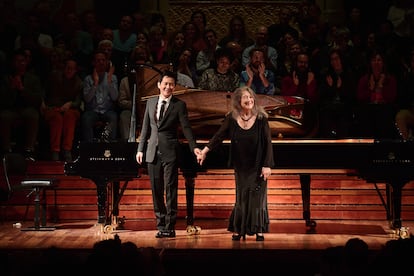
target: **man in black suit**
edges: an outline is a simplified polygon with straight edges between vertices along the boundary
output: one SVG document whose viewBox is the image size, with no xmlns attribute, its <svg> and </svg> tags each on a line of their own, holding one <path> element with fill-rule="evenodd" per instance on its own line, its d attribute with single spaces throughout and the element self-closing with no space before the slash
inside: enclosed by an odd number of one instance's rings
<svg viewBox="0 0 414 276">
<path fill-rule="evenodd" d="M 182 131 L 189 144 L 190 149 L 196 155 L 200 154 L 200 149 L 196 147 L 196 142 L 192 132 L 188 116 L 187 108 L 185 102 L 173 96 L 173 94 L 176 84 L 177 76 L 175 72 L 166 71 L 161 75 L 157 84 L 160 91 L 160 96 L 148 99 L 143 119 L 140 140 L 136 156 L 137 162 L 141 165 L 144 159 L 144 148 L 145 150 L 145 161 L 148 167 L 148 173 L 150 177 L 153 199 L 153 203 L 158 232 L 155 238 L 175 237 L 175 229 L 178 207 L 178 152 L 179 148 L 178 131 L 179 126 L 181 126 Z M 164 190 L 166 194 L 166 199 L 164 202 Z"/>
</svg>

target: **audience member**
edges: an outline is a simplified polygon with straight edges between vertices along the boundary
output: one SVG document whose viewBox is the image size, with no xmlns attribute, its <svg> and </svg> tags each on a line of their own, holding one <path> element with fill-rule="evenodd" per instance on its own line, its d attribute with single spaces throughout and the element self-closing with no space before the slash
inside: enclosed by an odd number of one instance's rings
<svg viewBox="0 0 414 276">
<path fill-rule="evenodd" d="M 300 35 L 298 28 L 291 25 L 291 23 L 294 19 L 293 13 L 291 11 L 288 7 L 282 7 L 280 10 L 279 16 L 279 20 L 278 22 L 273 24 L 268 27 L 268 45 L 277 49 L 280 41 L 286 33 L 289 33 L 297 39 L 299 39 L 299 35 Z"/>
<path fill-rule="evenodd" d="M 49 34 L 43 33 L 40 29 L 40 21 L 38 15 L 34 13 L 29 13 L 25 19 L 25 23 L 24 28 L 16 38 L 15 40 L 14 49 L 23 49 L 28 51 L 27 56 L 31 58 L 31 59 L 27 66 L 27 70 L 34 70 L 35 72 L 41 80 L 43 85 L 48 74 L 48 63 L 43 61 L 49 59 L 50 52 L 53 50 L 53 38 Z"/>
<path fill-rule="evenodd" d="M 369 58 L 370 64 L 368 72 L 358 80 L 357 91 L 357 109 L 356 113 L 358 124 L 357 136 L 361 137 L 381 139 L 392 138 L 397 134 L 394 123 L 397 94 L 397 86 L 396 77 L 386 70 L 385 57 L 384 53 L 380 51 L 374 51 Z"/>
<path fill-rule="evenodd" d="M 303 51 L 302 45 L 297 41 L 296 42 L 292 42 L 288 47 L 287 52 L 285 55 L 280 55 L 280 58 L 278 62 L 278 68 L 276 72 L 276 81 L 275 85 L 280 88 L 281 86 L 282 79 L 286 76 L 290 75 L 294 69 L 296 65 L 297 55 Z"/>
<path fill-rule="evenodd" d="M 182 52 L 184 51 L 185 47 L 185 39 L 184 34 L 182 30 L 179 30 L 172 33 L 171 32 L 167 46 L 167 52 L 169 63 L 172 64 L 173 68 L 177 68 L 177 67 L 179 63 L 179 59 Z"/>
<path fill-rule="evenodd" d="M 113 29 L 109 28 L 103 28 L 101 31 L 100 36 L 100 40 L 108 40 L 113 41 L 114 39 Z"/>
<path fill-rule="evenodd" d="M 27 59 L 23 50 L 16 50 L 11 57 L 10 62 L 9 71 L 1 77 L 0 106 L 0 132 L 1 150 L 3 153 L 12 151 L 12 137 L 15 132 L 16 126 L 21 120 L 24 133 L 17 138 L 23 138 L 23 148 L 25 156 L 28 160 L 35 161 L 35 145 L 37 141 L 38 130 L 39 128 L 40 106 L 44 95 L 44 91 L 39 77 L 31 73 L 27 72 Z"/>
<path fill-rule="evenodd" d="M 94 44 L 94 48 L 96 48 L 100 40 L 101 42 L 101 38 L 100 36 L 102 32 L 103 26 L 98 22 L 97 17 L 95 10 L 91 9 L 88 9 L 83 12 L 80 17 L 81 25 L 82 30 L 90 34 L 92 38 Z"/>
<path fill-rule="evenodd" d="M 167 64 L 168 62 L 167 45 L 167 41 L 164 36 L 162 28 L 158 25 L 154 25 L 150 27 L 150 28 L 148 36 L 148 44 L 151 54 L 153 60 L 155 64 Z"/>
<path fill-rule="evenodd" d="M 116 75 L 113 75 L 109 80 L 107 71 L 108 62 L 106 54 L 98 51 L 94 53 L 93 63 L 94 69 L 92 73 L 87 76 L 84 80 L 83 98 L 85 105 L 85 109 L 81 117 L 81 129 L 84 142 L 92 142 L 94 139 L 94 132 L 95 124 L 99 121 L 106 123 L 109 129 L 109 136 L 107 139 L 111 141 L 115 141 L 117 136 L 118 114 L 116 108 L 116 104 L 119 95 L 118 86 L 118 80 Z"/>
<path fill-rule="evenodd" d="M 178 63 L 176 67 L 174 67 L 174 71 L 178 72 L 176 73 L 181 73 L 191 78 L 195 86 L 196 85 L 198 84 L 198 78 L 195 67 L 195 61 L 194 63 L 195 58 L 193 54 L 193 50 L 190 48 L 185 48 L 181 53 L 179 57 Z"/>
<path fill-rule="evenodd" d="M 149 22 L 148 21 L 147 14 L 139 10 L 137 10 L 132 13 L 134 20 L 133 32 L 137 33 L 136 34 L 140 33 L 144 33 L 148 34 L 148 26 Z"/>
<path fill-rule="evenodd" d="M 276 71 L 279 70 L 280 62 L 284 60 L 288 54 L 290 46 L 294 43 L 298 42 L 299 40 L 298 36 L 293 33 L 288 31 L 289 32 L 284 33 L 280 39 L 275 47 L 278 53 L 278 62 L 277 60 L 278 67 Z"/>
<path fill-rule="evenodd" d="M 320 26 L 317 21 L 309 19 L 302 22 L 301 21 L 302 38 L 298 41 L 302 44 L 303 49 L 307 54 L 309 58 L 308 65 L 309 63 L 309 67 L 315 75 L 316 78 L 319 79 L 320 75 L 319 75 L 325 63 L 327 51 L 323 51 L 326 47 L 325 39 L 321 31 Z"/>
<path fill-rule="evenodd" d="M 405 239 L 391 240 L 387 241 L 379 253 L 375 256 L 373 261 L 369 264 L 370 271 L 370 275 L 381 276 L 394 275 L 405 274 L 411 269 L 412 265 L 412 258 L 409 252 L 413 252 L 414 248 L 414 237 L 411 235 L 410 237 Z"/>
<path fill-rule="evenodd" d="M 184 36 L 185 43 L 185 47 L 193 49 L 194 53 L 195 58 L 196 57 L 199 51 L 203 50 L 206 46 L 203 38 L 197 26 L 194 22 L 188 21 L 183 24 L 182 29 Z"/>
<path fill-rule="evenodd" d="M 193 11 L 190 17 L 190 21 L 194 23 L 197 27 L 200 32 L 201 35 L 204 35 L 207 25 L 207 18 L 205 14 L 202 10 L 198 9 L 198 10 Z"/>
<path fill-rule="evenodd" d="M 230 20 L 229 22 L 228 31 L 226 35 L 219 41 L 219 46 L 224 47 L 228 42 L 232 41 L 236 42 L 244 49 L 249 46 L 254 44 L 254 40 L 248 35 L 243 17 L 239 15 L 234 15 Z"/>
<path fill-rule="evenodd" d="M 244 68 L 242 64 L 242 53 L 243 49 L 239 43 L 235 41 L 230 41 L 223 47 L 226 49 L 230 50 L 233 59 L 231 65 L 231 69 L 236 73 L 240 75 L 241 72 Z"/>
<path fill-rule="evenodd" d="M 120 19 L 117 29 L 113 29 L 113 45 L 112 60 L 114 64 L 115 68 L 115 72 L 114 72 L 118 79 L 121 79 L 128 74 L 128 60 L 132 50 L 133 50 L 136 45 L 136 41 L 137 39 L 136 34 L 133 29 L 134 20 L 131 15 L 123 15 Z"/>
<path fill-rule="evenodd" d="M 396 76 L 401 74 L 401 57 L 407 54 L 406 48 L 408 45 L 408 43 L 402 44 L 397 35 L 394 31 L 394 27 L 390 20 L 381 20 L 376 30 L 375 40 L 376 44 L 376 50 L 379 49 L 383 54 L 384 62 L 387 66 L 387 72 L 395 76 Z"/>
<path fill-rule="evenodd" d="M 225 91 L 232 92 L 239 86 L 240 82 L 240 78 L 238 74 L 231 70 L 232 55 L 229 50 L 223 48 L 219 48 L 215 53 L 216 67 L 207 69 L 202 73 L 198 86 L 200 89 L 220 91 Z"/>
<path fill-rule="evenodd" d="M 207 27 L 207 18 L 204 12 L 200 9 L 197 10 L 193 11 L 190 17 L 190 21 L 195 24 L 195 25 L 198 30 L 199 34 L 198 38 L 196 42 L 197 45 L 200 45 L 200 49 L 196 51 L 200 51 L 208 47 L 207 42 L 205 39 L 205 31 Z"/>
<path fill-rule="evenodd" d="M 89 72 L 90 64 L 94 48 L 93 38 L 89 33 L 82 30 L 80 22 L 78 15 L 74 12 L 68 12 L 64 14 L 63 24 L 60 29 L 61 31 L 61 36 L 66 43 L 69 47 L 69 51 L 73 54 L 73 58 L 75 58 L 78 62 L 79 70 L 79 74 L 83 79 Z"/>
<path fill-rule="evenodd" d="M 158 12 L 157 12 L 150 14 L 149 25 L 149 29 L 147 33 L 149 33 L 152 26 L 157 26 L 161 29 L 162 37 L 163 40 L 167 40 L 167 23 L 165 18 L 164 15 Z"/>
<path fill-rule="evenodd" d="M 275 72 L 277 68 L 277 63 L 278 55 L 277 50 L 273 47 L 268 45 L 268 30 L 266 26 L 258 26 L 255 33 L 255 43 L 247 47 L 243 50 L 242 57 L 243 66 L 246 66 L 251 60 L 250 51 L 255 48 L 255 49 L 260 48 L 263 50 L 265 61 L 264 59 L 265 68 Z M 258 91 L 255 92 L 259 93 Z"/>
<path fill-rule="evenodd" d="M 240 86 L 247 86 L 253 89 L 257 94 L 261 94 L 274 95 L 275 93 L 275 84 L 274 86 L 275 78 L 274 74 L 270 69 L 266 69 L 265 60 L 265 52 L 263 48 L 252 48 L 249 53 L 249 60 L 245 67 L 245 70 L 242 71 L 240 77 Z"/>
<path fill-rule="evenodd" d="M 37 14 L 33 13 L 29 13 L 26 17 L 26 21 L 25 28 L 16 38 L 14 48 L 17 49 L 24 48 L 28 48 L 38 52 L 42 57 L 46 57 L 51 49 L 53 48 L 53 39 L 51 35 L 41 32 L 40 26 L 40 22 Z"/>
<path fill-rule="evenodd" d="M 106 54 L 106 57 L 108 61 L 108 64 L 106 70 L 108 73 L 108 78 L 111 79 L 113 74 L 115 73 L 115 66 L 113 62 L 112 63 L 112 58 L 113 44 L 111 40 L 100 40 L 97 46 L 97 50 L 102 52 Z"/>
<path fill-rule="evenodd" d="M 411 45 L 414 41 L 413 37 L 414 35 L 414 3 L 410 0 L 394 0 L 389 7 L 387 13 L 387 18 L 391 23 L 393 27 L 393 31 L 398 39 L 398 43 L 402 48 L 403 52 L 405 52 L 407 46 Z"/>
<path fill-rule="evenodd" d="M 395 118 L 395 122 L 398 129 L 400 135 L 403 140 L 408 140 L 414 138 L 414 51 L 412 51 L 410 55 L 409 62 L 409 67 L 407 68 L 398 85 L 398 111 Z"/>
<path fill-rule="evenodd" d="M 60 155 L 63 151 L 63 157 L 66 162 L 72 162 L 72 148 L 75 135 L 75 129 L 80 117 L 80 111 L 81 99 L 83 91 L 83 86 L 81 78 L 77 74 L 77 63 L 74 59 L 65 61 L 64 70 L 51 72 L 47 83 L 46 92 L 46 96 L 42 105 L 42 113 L 49 127 L 50 147 L 52 160 L 57 161 L 61 159 Z"/>
<path fill-rule="evenodd" d="M 345 138 L 352 135 L 352 127 L 354 111 L 356 100 L 356 96 L 357 78 L 352 70 L 347 66 L 340 50 L 336 49 L 332 49 L 329 54 L 329 65 L 326 73 L 324 73 L 320 83 L 320 95 L 319 118 L 319 136 L 326 138 Z"/>
<path fill-rule="evenodd" d="M 215 31 L 211 29 L 207 29 L 204 33 L 204 37 L 207 47 L 199 52 L 198 53 L 196 57 L 196 71 L 198 76 L 202 76 L 201 75 L 206 69 L 211 68 L 215 68 L 216 66 L 215 62 L 216 60 L 215 54 L 216 50 L 221 47 L 218 44 L 217 36 Z"/>
<path fill-rule="evenodd" d="M 136 103 L 139 103 L 139 93 L 138 93 L 141 88 L 141 82 L 139 80 L 139 68 L 134 68 L 128 75 L 121 79 L 119 89 L 118 106 L 120 110 L 119 119 L 119 127 L 120 137 L 121 141 L 128 141 L 130 137 L 130 131 L 133 100 L 134 84 L 137 92 L 136 97 Z M 135 48 L 131 55 L 131 64 L 137 65 L 144 64 L 152 64 L 151 57 L 149 50 L 146 45 L 142 44 L 138 44 Z M 136 110 L 139 109 L 139 105 L 136 105 Z M 135 113 L 137 114 L 141 113 L 139 111 Z"/>
<path fill-rule="evenodd" d="M 317 84 L 314 73 L 310 70 L 309 65 L 309 57 L 307 53 L 301 51 L 297 56 L 295 65 L 291 73 L 282 79 L 281 88 L 281 95 L 288 96 L 296 96 L 301 97 L 313 104 L 317 104 L 319 100 L 319 96 Z"/>
<path fill-rule="evenodd" d="M 149 48 L 148 42 L 149 44 L 149 40 L 148 33 L 142 32 L 137 32 L 136 35 L 137 35 L 136 44 L 144 44 L 148 46 Z"/>
</svg>

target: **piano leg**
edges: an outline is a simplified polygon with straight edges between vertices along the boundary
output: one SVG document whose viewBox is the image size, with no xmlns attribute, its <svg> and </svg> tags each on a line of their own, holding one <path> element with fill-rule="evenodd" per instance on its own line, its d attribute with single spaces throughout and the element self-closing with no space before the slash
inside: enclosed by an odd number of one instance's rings
<svg viewBox="0 0 414 276">
<path fill-rule="evenodd" d="M 111 203 L 112 209 L 111 216 L 111 220 L 110 220 L 113 227 L 119 229 L 123 229 L 124 227 L 125 221 L 125 217 L 121 218 L 119 218 L 119 205 L 125 190 L 127 187 L 128 181 L 127 179 L 121 189 L 120 182 L 121 181 L 113 181 L 112 184 L 112 205 Z"/>
<path fill-rule="evenodd" d="M 94 177 L 96 178 L 92 179 L 96 185 L 97 189 L 97 197 L 98 217 L 98 223 L 101 224 L 106 224 L 107 220 L 107 210 L 108 212 L 107 199 L 108 195 L 107 190 L 107 180 L 103 177 Z"/>
<path fill-rule="evenodd" d="M 314 220 L 311 220 L 310 211 L 310 193 L 311 175 L 309 174 L 300 174 L 300 181 L 302 194 L 303 214 L 303 218 L 305 221 L 307 229 L 307 232 L 311 233 L 315 231 L 316 223 Z"/>
<path fill-rule="evenodd" d="M 388 188 L 392 191 L 390 192 L 391 200 L 390 207 L 392 219 L 391 223 L 392 223 L 391 227 L 394 229 L 400 229 L 402 225 L 401 218 L 401 205 L 402 189 L 405 184 L 406 183 L 397 181 L 386 185 L 390 185 L 392 186 Z"/>
</svg>

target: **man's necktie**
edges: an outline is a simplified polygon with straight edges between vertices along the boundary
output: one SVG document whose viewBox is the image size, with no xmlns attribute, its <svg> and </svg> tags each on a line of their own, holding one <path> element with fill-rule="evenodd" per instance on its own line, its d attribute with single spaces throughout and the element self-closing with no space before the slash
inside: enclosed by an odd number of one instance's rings
<svg viewBox="0 0 414 276">
<path fill-rule="evenodd" d="M 160 107 L 159 121 L 161 121 L 164 116 L 165 107 L 166 101 L 162 101 L 161 108 Z"/>
</svg>

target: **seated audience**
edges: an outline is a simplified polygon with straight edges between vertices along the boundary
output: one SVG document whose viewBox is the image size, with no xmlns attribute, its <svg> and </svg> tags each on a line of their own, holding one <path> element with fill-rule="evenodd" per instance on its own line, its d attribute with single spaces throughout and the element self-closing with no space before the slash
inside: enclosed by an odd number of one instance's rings
<svg viewBox="0 0 414 276">
<path fill-rule="evenodd" d="M 254 44 L 254 40 L 250 37 L 246 29 L 245 23 L 243 17 L 239 15 L 235 15 L 229 20 L 228 32 L 219 42 L 220 47 L 225 47 L 228 42 L 232 41 L 236 42 L 244 49 L 249 46 Z"/>
<path fill-rule="evenodd" d="M 395 76 L 387 72 L 385 62 L 384 54 L 380 51 L 373 51 L 369 58 L 370 64 L 368 72 L 359 79 L 357 89 L 357 108 L 356 113 L 358 125 L 358 136 L 368 138 L 384 139 L 391 138 L 395 138 L 397 132 L 394 124 L 396 104 L 397 94 L 397 82 Z"/>
<path fill-rule="evenodd" d="M 175 72 L 180 73 L 186 75 L 192 79 L 194 85 L 198 84 L 198 77 L 196 73 L 195 63 L 195 59 L 193 53 L 194 53 L 192 49 L 190 48 L 185 48 L 181 53 L 179 57 L 178 64 L 173 68 Z"/>
<path fill-rule="evenodd" d="M 199 52 L 198 53 L 196 57 L 196 71 L 198 76 L 202 76 L 201 75 L 206 69 L 211 68 L 215 68 L 216 66 L 215 62 L 216 60 L 215 54 L 216 50 L 221 47 L 218 44 L 216 32 L 211 29 L 209 29 L 204 32 L 204 39 L 206 43 L 207 47 Z"/>
<path fill-rule="evenodd" d="M 180 30 L 174 32 L 170 35 L 169 40 L 167 46 L 167 51 L 168 59 L 169 63 L 173 65 L 174 68 L 176 68 L 179 62 L 180 54 L 184 51 L 185 47 L 184 33 Z"/>
<path fill-rule="evenodd" d="M 334 49 L 329 54 L 329 65 L 321 80 L 320 87 L 319 125 L 319 136 L 326 138 L 343 138 L 351 136 L 354 111 L 354 107 L 356 99 L 356 85 L 357 79 L 353 71 L 346 65 L 340 50 Z"/>
<path fill-rule="evenodd" d="M 17 137 L 24 141 L 17 140 L 23 143 L 23 148 L 26 158 L 35 162 L 35 143 L 36 145 L 39 126 L 40 108 L 44 92 L 40 79 L 37 75 L 27 72 L 27 59 L 23 50 L 16 50 L 11 57 L 9 71 L 1 77 L 0 92 L 0 133 L 1 149 L 2 153 L 12 152 L 12 137 L 15 132 L 16 127 L 20 124 L 24 131 L 24 135 Z"/>
<path fill-rule="evenodd" d="M 49 127 L 50 147 L 52 160 L 56 161 L 60 160 L 60 155 L 63 151 L 63 157 L 66 162 L 72 162 L 72 154 L 71 154 L 75 132 L 76 125 L 80 117 L 80 112 L 81 98 L 83 90 L 83 86 L 81 78 L 77 74 L 77 62 L 72 59 L 66 61 L 63 71 L 55 71 L 50 74 L 46 89 L 46 96 L 42 105 L 42 109 L 43 115 Z"/>
<path fill-rule="evenodd" d="M 81 117 L 81 129 L 84 142 L 92 142 L 94 139 L 94 129 L 97 122 L 103 122 L 107 124 L 107 134 L 109 137 L 104 138 L 113 141 L 117 139 L 118 115 L 116 105 L 119 93 L 117 76 L 113 74 L 111 78 L 108 78 L 108 72 L 106 71 L 108 64 L 108 60 L 105 53 L 98 51 L 94 53 L 93 64 L 94 68 L 92 73 L 87 76 L 84 80 L 83 98 L 85 105 L 85 109 Z"/>
<path fill-rule="evenodd" d="M 242 64 L 242 53 L 243 49 L 239 43 L 234 41 L 230 41 L 223 47 L 229 50 L 232 54 L 232 58 L 231 69 L 236 73 L 240 75 L 241 71 L 243 71 L 244 68 Z"/>
<path fill-rule="evenodd" d="M 275 77 L 273 71 L 266 69 L 265 60 L 265 51 L 261 48 L 254 48 L 249 51 L 250 59 L 245 68 L 240 75 L 240 86 L 247 86 L 251 88 L 258 94 L 264 94 L 271 95 L 275 94 L 275 84 L 274 86 Z"/>
<path fill-rule="evenodd" d="M 240 82 L 240 78 L 238 74 L 231 70 L 232 55 L 229 50 L 220 48 L 216 51 L 215 55 L 216 63 L 216 67 L 207 69 L 202 73 L 198 86 L 201 89 L 207 90 L 226 91 L 232 92 L 239 86 Z"/>
<path fill-rule="evenodd" d="M 266 26 L 258 26 L 255 33 L 255 43 L 247 47 L 243 50 L 242 57 L 242 62 L 245 67 L 250 61 L 251 56 L 250 55 L 250 51 L 253 49 L 257 49 L 259 48 L 263 50 L 264 56 L 264 62 L 267 69 L 275 72 L 277 68 L 277 64 L 278 54 L 277 50 L 273 47 L 268 45 L 268 30 Z"/>
<path fill-rule="evenodd" d="M 317 104 L 319 100 L 318 88 L 314 73 L 310 70 L 309 65 L 309 57 L 307 53 L 302 52 L 297 55 L 295 65 L 292 71 L 282 79 L 281 86 L 281 95 L 286 96 L 296 96 L 301 97 L 313 104 Z"/>
</svg>

